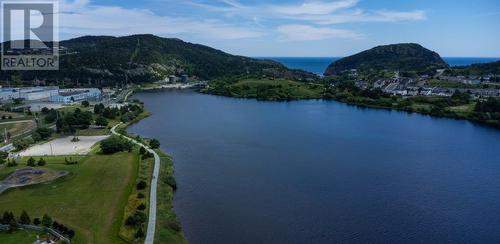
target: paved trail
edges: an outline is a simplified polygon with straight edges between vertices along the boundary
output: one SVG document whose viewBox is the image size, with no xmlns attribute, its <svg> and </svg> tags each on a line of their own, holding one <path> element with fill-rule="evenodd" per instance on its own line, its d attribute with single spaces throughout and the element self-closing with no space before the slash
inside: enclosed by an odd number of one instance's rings
<svg viewBox="0 0 500 244">
<path fill-rule="evenodd" d="M 159 175 L 160 163 L 160 158 L 158 154 L 147 146 L 131 138 L 122 135 L 116 132 L 116 129 L 121 123 L 111 128 L 111 132 L 116 135 L 122 136 L 128 140 L 136 144 L 145 148 L 154 155 L 155 163 L 153 172 L 153 176 L 151 182 L 150 201 L 149 214 L 147 232 L 145 242 L 145 244 L 153 244 L 154 240 L 156 223 L 156 218 L 157 196 L 157 187 Z"/>
</svg>

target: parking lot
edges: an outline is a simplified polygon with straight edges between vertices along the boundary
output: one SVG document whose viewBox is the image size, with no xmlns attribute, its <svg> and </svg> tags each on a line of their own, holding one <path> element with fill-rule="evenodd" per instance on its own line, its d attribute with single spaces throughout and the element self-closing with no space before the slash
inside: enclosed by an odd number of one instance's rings
<svg viewBox="0 0 500 244">
<path fill-rule="evenodd" d="M 24 151 L 23 151 L 18 155 L 22 156 L 46 156 L 69 155 L 85 155 L 89 153 L 93 145 L 102 140 L 107 138 L 109 136 L 80 136 L 78 142 L 72 142 L 73 137 L 68 137 L 56 139 L 46 143 L 39 145 L 35 145 Z"/>
</svg>

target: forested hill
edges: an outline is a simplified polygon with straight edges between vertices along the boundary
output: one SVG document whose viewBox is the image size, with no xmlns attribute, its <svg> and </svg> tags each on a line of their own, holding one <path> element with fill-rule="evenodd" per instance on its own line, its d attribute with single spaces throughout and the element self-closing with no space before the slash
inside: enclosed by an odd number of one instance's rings
<svg viewBox="0 0 500 244">
<path fill-rule="evenodd" d="M 12 72 L 2 71 L 0 80 L 21 80 L 28 81 L 36 79 L 41 80 L 46 80 L 50 82 L 65 80 L 72 82 L 89 83 L 103 85 L 109 85 L 127 80 L 131 82 L 137 82 L 154 81 L 162 79 L 169 75 L 178 75 L 185 74 L 208 80 L 229 76 L 249 74 L 254 75 L 262 75 L 299 80 L 315 77 L 309 72 L 288 69 L 282 64 L 267 60 L 260 60 L 239 56 L 231 55 L 216 49 L 197 44 L 188 43 L 178 39 L 157 37 L 153 35 L 134 35 L 122 37 L 100 36 L 87 36 L 60 42 L 60 46 L 66 48 L 61 56 L 60 71 L 36 71 Z"/>
<path fill-rule="evenodd" d="M 398 44 L 379 46 L 348 57 L 343 58 L 331 64 L 324 73 L 328 76 L 338 75 L 345 71 L 353 69 L 364 72 L 387 70 L 392 71 L 411 71 L 419 73 L 431 72 L 435 72 L 436 69 L 444 68 L 448 68 L 448 66 L 444 60 L 436 53 L 425 48 L 418 44 L 410 43 L 406 43 L 404 44 Z"/>
</svg>

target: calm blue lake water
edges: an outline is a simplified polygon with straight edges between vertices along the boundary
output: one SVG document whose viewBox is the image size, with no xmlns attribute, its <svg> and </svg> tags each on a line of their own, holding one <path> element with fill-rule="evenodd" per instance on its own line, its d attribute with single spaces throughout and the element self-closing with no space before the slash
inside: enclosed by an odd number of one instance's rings
<svg viewBox="0 0 500 244">
<path fill-rule="evenodd" d="M 322 75 L 328 66 L 329 64 L 341 58 L 335 57 L 285 57 L 270 57 L 266 59 L 274 60 L 283 64 L 290 68 L 301 69 L 315 73 L 315 74 Z M 460 66 L 473 64 L 478 63 L 483 63 L 494 62 L 500 60 L 500 58 L 487 58 L 465 57 L 445 57 L 444 60 L 451 66 Z"/>
<path fill-rule="evenodd" d="M 173 155 L 179 188 L 175 196 L 175 209 L 181 221 L 187 238 L 192 243 L 414 243 L 500 243 L 500 131 L 475 125 L 469 122 L 385 110 L 363 109 L 335 102 L 321 101 L 300 101 L 284 103 L 263 102 L 203 95 L 190 91 L 170 91 L 172 92 L 141 93 L 134 96 L 145 102 L 147 108 L 154 115 L 129 128 L 130 132 L 160 139 L 163 149 Z"/>
</svg>

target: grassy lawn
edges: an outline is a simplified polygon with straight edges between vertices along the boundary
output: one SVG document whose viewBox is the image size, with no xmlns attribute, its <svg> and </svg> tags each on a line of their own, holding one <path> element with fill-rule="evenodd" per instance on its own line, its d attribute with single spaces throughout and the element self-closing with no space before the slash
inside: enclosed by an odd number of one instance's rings
<svg viewBox="0 0 500 244">
<path fill-rule="evenodd" d="M 475 104 L 473 103 L 465 105 L 451 107 L 447 108 L 448 110 L 464 116 L 465 116 L 473 112 L 474 110 Z"/>
<path fill-rule="evenodd" d="M 44 233 L 40 233 L 33 231 L 23 230 L 19 230 L 12 233 L 0 232 L 0 240 L 2 244 L 13 244 L 28 243 L 32 243 L 37 240 L 37 235 L 41 235 Z"/>
<path fill-rule="evenodd" d="M 161 159 L 160 176 L 158 183 L 157 208 L 157 217 L 155 243 L 188 243 L 180 229 L 180 224 L 177 219 L 173 206 L 173 197 L 174 193 L 172 188 L 168 183 L 168 178 L 174 176 L 174 167 L 172 158 L 164 153 L 160 150 L 156 150 Z"/>
<path fill-rule="evenodd" d="M 412 109 L 416 110 L 416 111 L 424 109 L 422 110 L 429 110 L 433 107 L 432 106 L 431 104 L 427 104 L 417 103 L 412 105 Z"/>
<path fill-rule="evenodd" d="M 478 86 L 476 85 L 465 84 L 457 81 L 443 80 L 439 80 L 434 79 L 426 81 L 426 83 L 428 86 L 444 88 L 478 88 Z"/>
<path fill-rule="evenodd" d="M 76 131 L 75 136 L 98 136 L 107 135 L 111 134 L 109 129 L 105 128 L 101 129 L 96 129 L 91 128 L 87 129 L 81 129 Z"/>
<path fill-rule="evenodd" d="M 125 243 L 118 235 L 122 221 L 123 211 L 130 193 L 135 185 L 135 179 L 137 175 L 138 155 L 134 153 L 119 153 L 112 155 L 92 155 L 80 159 L 78 165 L 64 165 L 64 157 L 44 157 L 48 163 L 47 168 L 70 171 L 70 175 L 51 182 L 22 188 L 12 189 L 0 195 L 0 210 L 12 210 L 18 217 L 22 210 L 26 210 L 32 218 L 41 216 L 46 213 L 53 217 L 53 219 L 70 227 L 76 231 L 73 243 Z M 0 174 L 2 178 L 15 168 L 4 168 Z M 20 167 L 24 167 L 24 160 L 19 160 Z M 0 239 L 0 243 L 5 243 L 4 239 Z"/>
<path fill-rule="evenodd" d="M 0 124 L 0 135 L 4 135 L 5 130 L 9 132 L 10 132 L 11 135 L 14 136 L 25 133 L 32 130 L 35 126 L 35 123 L 32 121 L 24 121 L 26 122 L 12 123 L 4 124 Z"/>
</svg>

